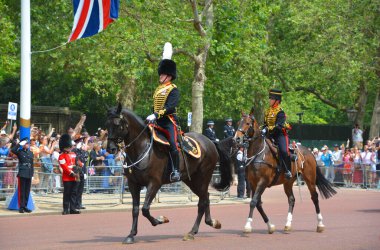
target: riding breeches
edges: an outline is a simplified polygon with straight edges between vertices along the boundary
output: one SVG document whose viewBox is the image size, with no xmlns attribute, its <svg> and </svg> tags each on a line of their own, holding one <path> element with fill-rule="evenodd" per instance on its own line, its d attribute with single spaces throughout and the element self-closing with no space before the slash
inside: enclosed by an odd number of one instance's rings
<svg viewBox="0 0 380 250">
<path fill-rule="evenodd" d="M 289 155 L 289 147 L 288 149 L 289 144 L 288 140 L 288 136 L 283 134 L 281 134 L 274 137 L 274 139 L 278 145 L 279 153 L 280 160 L 281 159 L 286 160 Z"/>
<path fill-rule="evenodd" d="M 177 122 L 174 116 L 169 117 L 168 115 L 157 120 L 157 125 L 164 129 L 167 133 L 165 133 L 168 140 L 170 144 L 170 151 L 177 151 Z"/>
</svg>

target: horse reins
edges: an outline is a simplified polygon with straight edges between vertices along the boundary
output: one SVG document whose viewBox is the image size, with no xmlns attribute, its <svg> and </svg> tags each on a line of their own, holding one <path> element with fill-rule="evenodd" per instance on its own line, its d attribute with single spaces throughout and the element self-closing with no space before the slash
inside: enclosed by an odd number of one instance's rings
<svg viewBox="0 0 380 250">
<path fill-rule="evenodd" d="M 123 164 L 123 168 L 127 169 L 132 167 L 140 163 L 148 154 L 153 144 L 153 136 L 150 136 L 150 143 L 146 146 L 147 150 L 142 154 L 140 155 L 144 155 L 140 158 L 140 157 L 137 158 L 138 160 L 129 165 L 127 165 Z M 125 150 L 125 149 L 130 147 L 143 133 L 148 127 L 148 123 L 142 130 L 128 145 L 121 147 L 119 145 L 119 149 L 121 149 Z M 123 139 L 119 138 L 108 138 L 108 139 L 117 143 L 118 144 L 120 144 L 116 142 L 123 141 Z M 128 155 L 127 153 L 125 158 L 124 163 L 127 163 L 127 157 L 130 162 L 132 162 L 132 161 Z"/>
</svg>

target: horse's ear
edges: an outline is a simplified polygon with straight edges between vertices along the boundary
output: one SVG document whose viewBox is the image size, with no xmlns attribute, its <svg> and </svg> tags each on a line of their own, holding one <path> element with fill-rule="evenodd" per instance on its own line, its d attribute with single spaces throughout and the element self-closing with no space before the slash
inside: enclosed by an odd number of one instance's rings
<svg viewBox="0 0 380 250">
<path fill-rule="evenodd" d="M 119 102 L 118 104 L 116 113 L 119 114 L 120 114 L 120 113 L 122 109 L 122 104 Z"/>
<path fill-rule="evenodd" d="M 251 107 L 251 109 L 249 115 L 252 116 L 253 116 L 254 112 L 254 107 Z"/>
</svg>

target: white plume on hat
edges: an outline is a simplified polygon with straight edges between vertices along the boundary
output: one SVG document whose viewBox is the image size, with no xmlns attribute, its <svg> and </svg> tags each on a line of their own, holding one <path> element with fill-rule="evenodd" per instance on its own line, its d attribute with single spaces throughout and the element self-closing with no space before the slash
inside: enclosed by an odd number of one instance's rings
<svg viewBox="0 0 380 250">
<path fill-rule="evenodd" d="M 172 44 L 168 42 L 166 42 L 164 46 L 163 56 L 162 59 L 169 59 L 169 61 L 172 57 L 173 51 Z"/>
</svg>

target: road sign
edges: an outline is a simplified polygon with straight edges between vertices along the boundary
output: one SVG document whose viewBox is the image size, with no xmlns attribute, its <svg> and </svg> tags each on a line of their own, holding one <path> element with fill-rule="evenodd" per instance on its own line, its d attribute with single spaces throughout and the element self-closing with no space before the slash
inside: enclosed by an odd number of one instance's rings
<svg viewBox="0 0 380 250">
<path fill-rule="evenodd" d="M 188 112 L 187 121 L 187 126 L 190 127 L 192 123 L 192 112 Z"/>
<path fill-rule="evenodd" d="M 17 108 L 18 104 L 17 103 L 9 102 L 8 107 L 8 114 L 7 119 L 13 120 L 17 120 Z"/>
</svg>

